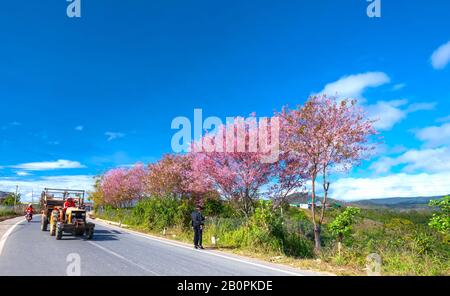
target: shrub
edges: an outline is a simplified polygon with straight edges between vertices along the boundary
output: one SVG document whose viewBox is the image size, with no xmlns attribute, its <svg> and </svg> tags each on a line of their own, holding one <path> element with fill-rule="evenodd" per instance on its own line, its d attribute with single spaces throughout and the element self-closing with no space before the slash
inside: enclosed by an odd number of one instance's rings
<svg viewBox="0 0 450 296">
<path fill-rule="evenodd" d="M 190 222 L 190 214 L 195 207 L 186 200 L 182 200 L 172 197 L 167 197 L 165 198 L 146 198 L 137 203 L 132 212 L 134 222 L 133 224 L 145 226 L 152 230 L 162 230 L 165 228 L 176 227 L 174 226 L 188 227 Z"/>
<path fill-rule="evenodd" d="M 229 202 L 223 202 L 225 201 L 218 199 L 220 198 L 210 198 L 205 201 L 204 206 L 203 214 L 208 217 L 220 217 L 218 216 L 225 218 L 237 217 L 238 215 L 236 210 L 231 206 Z"/>
<path fill-rule="evenodd" d="M 364 217 L 344 240 L 344 247 L 339 257 L 335 253 L 335 237 L 329 223 L 322 229 L 324 249 L 319 258 L 323 260 L 337 265 L 351 267 L 362 271 L 366 264 L 366 257 L 373 252 L 379 254 L 383 260 L 383 275 L 448 275 L 450 268 L 450 245 L 446 239 L 446 235 L 429 228 L 427 224 L 431 214 L 419 212 L 397 212 L 386 210 L 362 210 L 360 215 Z M 239 215 L 230 202 L 214 199 L 206 200 L 204 214 L 208 216 L 204 233 L 204 240 L 207 244 L 213 236 L 219 239 L 217 243 L 219 247 L 236 248 L 271 256 L 284 254 L 288 256 L 303 258 L 314 258 L 312 225 L 307 216 L 307 211 L 292 208 L 284 210 L 274 209 L 270 201 L 261 201 L 257 203 L 253 215 L 248 218 Z M 166 228 L 180 239 L 192 240 L 190 215 L 194 208 L 194 200 L 169 197 L 164 198 L 146 198 L 137 203 L 133 209 L 104 207 L 99 216 L 112 220 L 154 231 L 160 231 Z M 345 210 L 340 210 L 333 213 L 336 220 Z M 352 223 L 343 225 L 346 230 Z"/>
<path fill-rule="evenodd" d="M 352 207 L 348 207 L 340 214 L 339 214 L 333 222 L 329 224 L 329 228 L 332 234 L 338 237 L 338 241 L 341 242 L 343 241 L 343 238 L 351 233 L 353 224 L 355 223 L 356 218 L 360 213 L 360 209 Z"/>
<path fill-rule="evenodd" d="M 443 234 L 450 235 L 450 196 L 446 196 L 439 200 L 434 200 L 430 201 L 430 206 L 434 206 L 439 208 L 439 212 L 433 214 L 432 218 L 430 219 L 429 226 L 439 232 Z"/>
</svg>

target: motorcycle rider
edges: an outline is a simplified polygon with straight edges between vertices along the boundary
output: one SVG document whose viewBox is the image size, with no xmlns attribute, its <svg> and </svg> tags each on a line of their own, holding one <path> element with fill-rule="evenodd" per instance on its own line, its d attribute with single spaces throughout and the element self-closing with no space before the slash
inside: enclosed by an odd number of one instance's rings
<svg viewBox="0 0 450 296">
<path fill-rule="evenodd" d="M 27 208 L 26 211 L 26 213 L 30 213 L 33 214 L 34 212 L 34 210 L 32 204 L 30 203 Z"/>
<path fill-rule="evenodd" d="M 34 210 L 32 204 L 30 203 L 27 208 L 26 211 L 26 215 L 30 215 L 31 219 L 34 213 Z"/>
</svg>

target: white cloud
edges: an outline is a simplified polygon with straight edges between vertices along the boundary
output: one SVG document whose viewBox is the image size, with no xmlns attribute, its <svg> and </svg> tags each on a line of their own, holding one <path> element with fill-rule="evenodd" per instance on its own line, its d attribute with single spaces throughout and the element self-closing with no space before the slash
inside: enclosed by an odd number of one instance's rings
<svg viewBox="0 0 450 296">
<path fill-rule="evenodd" d="M 439 48 L 434 51 L 431 57 L 431 61 L 433 68 L 437 70 L 444 69 L 450 61 L 450 41 L 445 44 L 441 45 Z"/>
<path fill-rule="evenodd" d="M 449 122 L 450 120 L 450 115 L 443 117 L 437 119 L 436 122 Z"/>
<path fill-rule="evenodd" d="M 429 172 L 450 172 L 450 149 L 447 147 L 443 147 L 441 148 L 434 149 L 414 150 L 410 150 L 405 153 L 399 157 L 399 161 L 406 164 L 403 170 L 406 172 L 420 171 Z"/>
<path fill-rule="evenodd" d="M 370 118 L 377 120 L 374 124 L 374 127 L 378 130 L 389 130 L 397 123 L 406 118 L 409 113 L 420 111 L 426 111 L 434 109 L 437 104 L 433 102 L 425 103 L 414 103 L 407 106 L 408 100 L 402 99 L 403 100 L 383 101 L 379 101 L 374 104 L 365 106 L 366 111 L 367 111 Z"/>
<path fill-rule="evenodd" d="M 434 110 L 437 104 L 436 102 L 425 102 L 427 103 L 421 102 L 423 103 L 414 103 L 408 106 L 406 112 L 409 113 L 420 111 L 427 111 Z"/>
<path fill-rule="evenodd" d="M 373 87 L 377 87 L 390 82 L 390 78 L 386 74 L 382 72 L 369 72 L 358 74 L 345 76 L 334 82 L 327 84 L 323 90 L 318 94 L 326 94 L 330 96 L 336 95 L 340 97 L 355 98 L 361 98 L 363 92 L 368 88 Z"/>
<path fill-rule="evenodd" d="M 377 120 L 374 124 L 374 127 L 378 130 L 389 130 L 397 123 L 405 118 L 406 118 L 406 112 L 399 108 L 408 102 L 405 100 L 397 100 L 388 102 L 380 101 L 375 104 L 366 106 L 365 108 L 367 111 L 370 118 Z"/>
<path fill-rule="evenodd" d="M 75 130 L 78 131 L 83 131 L 84 130 L 84 126 L 80 125 L 80 126 L 75 127 Z"/>
<path fill-rule="evenodd" d="M 422 172 L 431 173 L 450 172 L 450 148 L 446 147 L 440 147 L 442 148 L 430 149 L 425 149 L 421 150 L 413 149 L 406 152 L 397 157 L 383 157 L 371 164 L 370 169 L 374 170 L 378 174 L 388 173 L 393 167 L 399 166 L 403 166 L 402 170 L 405 172 L 414 172 L 418 171 Z"/>
<path fill-rule="evenodd" d="M 400 144 L 401 145 L 396 145 L 392 147 L 389 148 L 387 152 L 391 154 L 397 154 L 402 153 L 408 150 L 406 147 Z"/>
<path fill-rule="evenodd" d="M 118 132 L 106 132 L 105 135 L 109 138 L 106 140 L 111 141 L 117 139 L 122 138 L 126 135 L 125 134 Z"/>
<path fill-rule="evenodd" d="M 369 169 L 373 170 L 376 174 L 381 174 L 388 173 L 391 169 L 392 167 L 396 165 L 396 161 L 394 158 L 390 157 L 382 157 L 375 161 L 370 165 Z"/>
<path fill-rule="evenodd" d="M 23 180 L 11 178 L 0 178 L 0 190 L 8 192 L 14 192 L 17 184 L 19 187 L 19 191 L 26 199 L 22 197 L 22 201 L 31 201 L 31 192 L 34 192 L 36 201 L 40 193 L 46 188 L 74 189 L 85 190 L 89 191 L 93 190 L 94 180 L 94 176 L 86 175 L 76 175 L 72 176 L 68 175 L 66 176 L 47 176 L 38 178 L 31 180 Z"/>
<path fill-rule="evenodd" d="M 430 147 L 437 147 L 441 145 L 445 145 L 450 144 L 450 121 L 449 123 L 445 123 L 439 126 L 431 126 L 420 129 L 416 131 L 416 137 L 421 140 L 425 142 L 425 146 Z"/>
<path fill-rule="evenodd" d="M 399 83 L 401 84 L 396 84 L 392 87 L 392 91 L 397 91 L 402 89 L 406 87 L 406 84 L 404 83 Z"/>
<path fill-rule="evenodd" d="M 360 100 L 360 102 L 365 102 L 365 99 L 361 97 L 366 89 L 372 87 L 377 87 L 390 82 L 390 78 L 384 72 L 369 72 L 358 74 L 345 76 L 334 82 L 327 84 L 322 91 L 315 95 L 325 94 L 331 96 L 337 96 L 340 98 L 356 98 Z M 405 98 L 400 100 L 384 101 L 379 101 L 374 104 L 364 106 L 368 112 L 370 117 L 378 121 L 373 126 L 379 130 L 389 130 L 397 123 L 406 118 L 409 113 L 420 111 L 431 110 L 435 108 L 436 103 L 432 102 L 423 103 L 414 103 L 407 106 L 408 102 Z M 395 84 L 392 90 L 398 90 L 403 88 L 406 84 Z"/>
<path fill-rule="evenodd" d="M 21 176 L 21 177 L 25 176 L 29 176 L 32 175 L 28 172 L 24 171 L 17 171 L 16 174 L 17 176 Z"/>
<path fill-rule="evenodd" d="M 445 195 L 450 193 L 450 172 L 444 172 L 432 174 L 425 173 L 417 174 L 407 174 L 403 173 L 390 175 L 385 177 L 373 178 L 342 178 L 330 185 L 330 196 L 337 199 L 346 200 L 371 199 L 379 198 L 398 197 L 431 196 L 436 196 Z"/>
<path fill-rule="evenodd" d="M 42 171 L 49 170 L 66 169 L 70 169 L 85 168 L 85 166 L 76 161 L 62 160 L 56 160 L 58 161 L 46 162 L 37 162 L 25 163 L 12 166 L 9 166 L 12 168 L 30 171 Z"/>
</svg>

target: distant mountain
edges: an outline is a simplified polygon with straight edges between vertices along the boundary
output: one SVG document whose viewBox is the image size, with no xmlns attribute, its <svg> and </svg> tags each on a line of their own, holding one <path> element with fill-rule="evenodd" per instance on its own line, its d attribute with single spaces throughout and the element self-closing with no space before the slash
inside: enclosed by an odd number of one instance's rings
<svg viewBox="0 0 450 296">
<path fill-rule="evenodd" d="M 12 193 L 1 191 L 0 192 L 0 205 L 6 197 Z"/>
<path fill-rule="evenodd" d="M 8 192 L 0 191 L 0 199 L 4 198 L 11 194 L 12 193 Z"/>
<path fill-rule="evenodd" d="M 429 197 L 396 197 L 388 198 L 372 199 L 352 201 L 342 201 L 330 198 L 327 199 L 330 204 L 338 204 L 344 206 L 354 206 L 364 208 L 383 208 L 400 210 L 423 209 L 429 209 L 428 203 L 432 200 L 440 199 L 444 196 L 433 196 Z M 295 193 L 290 195 L 286 199 L 286 201 L 291 204 L 303 204 L 307 203 L 311 201 L 311 194 L 305 193 Z M 322 196 L 318 196 L 315 198 L 320 202 L 323 198 Z"/>
<path fill-rule="evenodd" d="M 381 208 L 399 210 L 426 209 L 431 209 L 428 205 L 431 200 L 440 199 L 445 196 L 432 196 L 430 197 L 394 197 L 388 198 L 372 199 L 352 201 L 344 201 L 328 198 L 328 203 L 332 205 L 335 204 L 345 206 L 354 206 L 362 208 Z M 311 201 L 311 193 L 295 193 L 286 197 L 286 201 L 291 204 L 305 204 Z M 323 197 L 321 196 L 316 196 L 316 201 L 322 201 Z"/>
<path fill-rule="evenodd" d="M 432 200 L 441 199 L 444 196 L 433 196 L 431 197 L 398 197 L 375 199 L 362 200 L 351 202 L 351 204 L 362 207 L 373 208 L 385 208 L 402 209 L 406 209 L 423 208 L 428 207 L 428 203 Z"/>
<path fill-rule="evenodd" d="M 286 201 L 291 204 L 305 204 L 311 201 L 312 195 L 309 193 L 295 193 L 286 197 Z M 340 201 L 330 198 L 326 200 L 331 204 L 339 204 L 343 205 L 347 203 L 346 202 Z M 316 200 L 318 201 L 322 201 L 323 200 L 323 196 L 316 196 Z"/>
</svg>

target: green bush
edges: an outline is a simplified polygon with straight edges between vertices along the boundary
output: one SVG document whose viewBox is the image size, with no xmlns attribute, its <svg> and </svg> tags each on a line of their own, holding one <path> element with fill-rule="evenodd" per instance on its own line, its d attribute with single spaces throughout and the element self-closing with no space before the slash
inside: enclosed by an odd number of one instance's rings
<svg viewBox="0 0 450 296">
<path fill-rule="evenodd" d="M 209 217 L 212 216 L 216 217 L 219 216 L 224 216 L 225 208 L 224 202 L 219 199 L 207 199 L 204 204 L 204 208 L 203 213 L 204 215 Z"/>
<path fill-rule="evenodd" d="M 190 201 L 177 199 L 172 197 L 166 198 L 147 198 L 140 201 L 132 208 L 114 208 L 110 206 L 105 206 L 102 210 L 97 210 L 97 214 L 100 218 L 104 218 L 109 220 L 122 222 L 124 224 L 138 226 L 146 228 L 150 230 L 163 230 L 164 228 L 179 227 L 185 228 L 190 227 L 190 215 L 194 208 Z"/>
<path fill-rule="evenodd" d="M 178 226 L 185 228 L 189 227 L 190 223 L 190 213 L 194 210 L 194 206 L 187 201 L 171 197 L 165 198 L 147 198 L 137 203 L 132 212 L 133 222 L 132 224 L 137 225 L 145 226 L 152 230 L 164 230 L 162 229 Z"/>
<path fill-rule="evenodd" d="M 328 222 L 322 229 L 323 252 L 319 255 L 322 260 L 341 266 L 351 266 L 364 271 L 367 256 L 372 253 L 378 253 L 383 259 L 383 274 L 400 275 L 448 275 L 450 270 L 450 246 L 447 236 L 430 228 L 427 224 L 432 216 L 430 212 L 398 212 L 386 210 L 361 210 L 361 218 L 351 231 L 347 231 L 341 256 L 336 256 L 336 235 Z M 207 218 L 204 233 L 204 242 L 208 245 L 212 237 L 216 237 L 217 246 L 223 248 L 235 248 L 267 255 L 284 255 L 301 258 L 314 258 L 312 225 L 306 211 L 295 208 L 274 209 L 270 201 L 261 201 L 256 204 L 254 214 L 246 219 L 228 202 L 215 199 L 205 201 L 204 214 Z M 140 201 L 132 209 L 105 207 L 98 213 L 99 217 L 136 226 L 141 229 L 159 232 L 165 228 L 179 239 L 187 241 L 192 240 L 191 219 L 190 215 L 196 206 L 193 200 L 168 197 L 166 198 L 147 198 Z M 345 210 L 333 210 L 328 219 L 339 217 Z"/>
<path fill-rule="evenodd" d="M 249 247 L 262 247 L 264 250 L 269 251 L 282 253 L 290 256 L 303 257 L 311 257 L 313 252 L 313 248 L 312 244 L 302 233 L 290 231 L 289 227 L 285 227 L 285 221 L 281 215 L 281 212 L 273 209 L 272 202 L 268 201 L 260 201 L 255 210 L 254 214 L 250 219 L 248 225 L 248 239 L 247 237 Z M 296 219 L 298 221 L 307 218 L 300 215 L 298 211 Z"/>
<path fill-rule="evenodd" d="M 446 196 L 439 200 L 434 200 L 430 201 L 430 205 L 438 208 L 439 210 L 436 214 L 435 212 L 429 222 L 429 226 L 434 229 L 443 234 L 450 235 L 450 196 Z"/>
<path fill-rule="evenodd" d="M 325 259 L 337 264 L 355 266 L 361 269 L 365 268 L 365 258 L 372 253 L 378 253 L 382 258 L 383 274 L 390 275 L 448 275 L 450 268 L 450 246 L 445 240 L 443 235 L 434 233 L 426 224 L 426 219 L 420 219 L 424 222 L 420 224 L 414 223 L 415 218 L 406 213 L 400 213 L 396 216 L 394 212 L 386 211 L 386 216 L 383 216 L 383 211 L 377 211 L 376 216 L 385 223 L 377 223 L 373 225 L 358 226 L 353 235 L 349 236 L 344 242 L 346 247 L 340 257 L 336 257 L 333 245 L 327 245 Z"/>
</svg>

